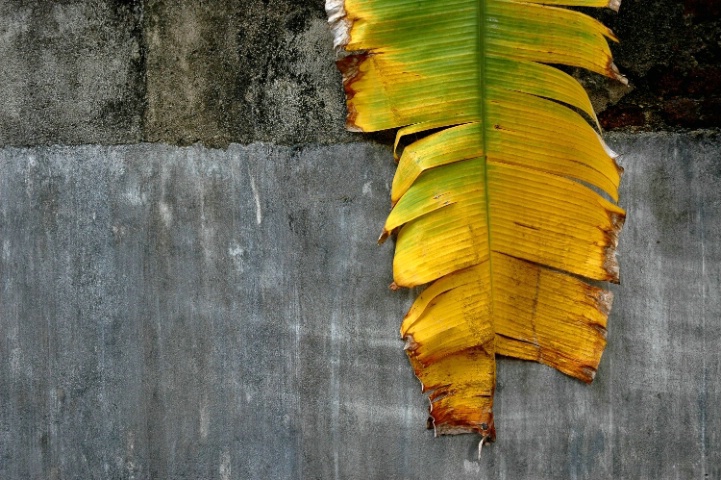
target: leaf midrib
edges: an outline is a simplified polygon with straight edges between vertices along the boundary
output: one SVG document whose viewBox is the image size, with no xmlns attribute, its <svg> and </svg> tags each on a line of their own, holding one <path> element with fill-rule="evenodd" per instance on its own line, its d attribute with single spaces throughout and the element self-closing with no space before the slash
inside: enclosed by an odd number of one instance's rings
<svg viewBox="0 0 721 480">
<path fill-rule="evenodd" d="M 482 161 L 482 169 L 484 188 L 486 219 L 486 223 L 488 254 L 488 264 L 490 284 L 490 302 L 491 310 L 490 321 L 493 322 L 493 315 L 495 303 L 495 294 L 493 278 L 492 242 L 488 169 L 487 130 L 489 124 L 486 105 L 487 105 L 486 74 L 487 67 L 486 56 L 486 5 L 489 0 L 478 0 L 477 31 L 477 50 L 479 70 L 478 78 L 479 100 L 481 128 L 481 150 L 483 154 Z"/>
</svg>

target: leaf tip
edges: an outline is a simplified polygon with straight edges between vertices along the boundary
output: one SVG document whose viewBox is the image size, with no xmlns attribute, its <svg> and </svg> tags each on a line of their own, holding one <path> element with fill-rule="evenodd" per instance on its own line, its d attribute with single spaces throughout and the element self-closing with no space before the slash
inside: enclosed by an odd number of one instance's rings
<svg viewBox="0 0 721 480">
<path fill-rule="evenodd" d="M 596 134 L 606 154 L 614 160 L 620 157 L 620 155 L 610 148 L 600 135 Z M 617 164 L 617 168 L 621 168 L 618 166 Z"/>
<path fill-rule="evenodd" d="M 387 239 L 390 235 L 390 232 L 384 229 L 382 233 L 380 235 L 377 241 L 379 245 L 383 244 Z"/>
<path fill-rule="evenodd" d="M 617 66 L 611 61 L 607 68 L 607 72 L 610 77 L 617 80 L 625 86 L 628 86 L 629 84 L 628 78 L 621 74 Z"/>
<path fill-rule="evenodd" d="M 580 379 L 586 383 L 592 383 L 595 378 L 597 371 L 596 369 L 588 366 L 583 366 L 582 369 L 583 375 Z"/>
<path fill-rule="evenodd" d="M 363 129 L 359 127 L 355 124 L 354 119 L 356 117 L 351 117 L 350 113 L 348 116 L 349 117 L 346 123 L 346 130 L 351 132 L 358 133 L 363 133 L 364 131 Z"/>
<path fill-rule="evenodd" d="M 622 177 L 625 171 L 625 170 L 622 166 L 617 163 L 615 157 L 614 160 L 614 164 L 617 171 L 619 175 L 619 178 Z"/>
<path fill-rule="evenodd" d="M 445 412 L 441 415 L 434 415 L 431 406 L 431 415 L 434 433 L 434 437 L 438 437 L 444 435 L 456 435 L 461 434 L 476 433 L 480 435 L 485 439 L 485 443 L 490 443 L 495 441 L 496 437 L 496 432 L 492 413 L 489 413 L 486 419 L 481 423 L 467 422 L 460 423 L 440 420 L 440 418 L 449 412 Z"/>
</svg>

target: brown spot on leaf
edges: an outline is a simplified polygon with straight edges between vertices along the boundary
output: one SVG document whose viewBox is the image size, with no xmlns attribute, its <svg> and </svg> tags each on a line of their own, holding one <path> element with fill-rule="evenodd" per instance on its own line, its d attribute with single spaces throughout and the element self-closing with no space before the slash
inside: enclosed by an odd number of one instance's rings
<svg viewBox="0 0 721 480">
<path fill-rule="evenodd" d="M 532 225 L 514 221 L 514 225 L 515 224 L 518 226 L 529 229 L 539 231 L 537 230 L 541 230 L 539 227 Z"/>
<path fill-rule="evenodd" d="M 353 85 L 363 77 L 362 66 L 364 62 L 368 61 L 371 55 L 365 52 L 361 52 L 343 57 L 336 62 L 338 68 L 342 74 L 343 80 L 343 84 L 346 96 L 348 109 L 346 121 L 346 128 L 351 131 L 363 131 L 356 123 L 358 113 L 355 108 L 352 100 L 357 92 Z"/>
<path fill-rule="evenodd" d="M 625 221 L 625 214 L 614 212 L 609 212 L 609 217 L 611 221 L 611 228 L 606 231 L 608 242 L 604 250 L 604 262 L 603 266 L 608 275 L 607 281 L 618 284 L 620 283 L 618 262 L 616 258 L 616 250 L 618 242 L 618 236 Z"/>
</svg>

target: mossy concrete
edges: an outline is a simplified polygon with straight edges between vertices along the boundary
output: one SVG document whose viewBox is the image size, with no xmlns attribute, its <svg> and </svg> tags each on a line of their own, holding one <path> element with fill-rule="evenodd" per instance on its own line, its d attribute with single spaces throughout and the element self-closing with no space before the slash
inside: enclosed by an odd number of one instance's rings
<svg viewBox="0 0 721 480">
<path fill-rule="evenodd" d="M 721 6 L 720 2 L 701 0 L 623 0 L 619 13 L 587 9 L 583 10 L 595 16 L 612 29 L 619 39 L 619 43 L 611 45 L 618 68 L 628 77 L 630 85 L 626 87 L 600 77 L 581 73 L 577 74 L 590 92 L 604 128 L 640 131 L 660 130 L 675 131 L 699 129 L 718 129 L 721 125 Z"/>
<path fill-rule="evenodd" d="M 90 143 L 109 144 L 130 143 L 142 140 L 145 87 L 144 76 L 144 49 L 142 45 L 141 10 L 137 2 L 105 0 L 69 1 L 39 0 L 0 0 L 0 137 L 0 145 L 79 144 Z"/>
<path fill-rule="evenodd" d="M 32 0 L 0 0 L 1 23 L 0 54 L 4 66 L 0 74 L 0 145 L 95 144 L 120 144 L 144 141 L 183 145 L 198 143 L 221 148 L 235 142 L 267 141 L 285 145 L 342 143 L 361 140 L 359 135 L 344 131 L 345 105 L 322 0 L 228 0 L 213 2 L 154 0 L 139 1 L 99 0 L 68 1 Z M 721 24 L 719 8 L 707 2 L 666 0 L 624 0 L 620 12 L 586 9 L 614 29 L 622 42 L 613 47 L 617 64 L 630 80 L 629 88 L 597 75 L 574 72 L 590 91 L 605 129 L 659 130 L 718 129 L 721 125 Z M 373 138 L 387 143 L 393 134 L 383 133 Z"/>
<path fill-rule="evenodd" d="M 322 2 L 279 0 L 267 2 L 249 2 L 242 0 L 208 3 L 189 0 L 180 2 L 159 0 L 148 2 L 145 14 L 147 49 L 148 104 L 145 135 L 147 140 L 179 144 L 201 142 L 211 146 L 223 146 L 231 142 L 271 141 L 284 144 L 347 141 L 352 136 L 344 131 L 344 103 Z"/>
</svg>

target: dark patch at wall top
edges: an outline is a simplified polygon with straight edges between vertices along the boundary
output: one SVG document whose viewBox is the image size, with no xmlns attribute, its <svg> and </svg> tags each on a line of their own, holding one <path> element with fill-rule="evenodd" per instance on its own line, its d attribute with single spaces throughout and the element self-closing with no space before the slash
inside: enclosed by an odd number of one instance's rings
<svg viewBox="0 0 721 480">
<path fill-rule="evenodd" d="M 322 0 L 273 0 L 250 2 L 232 0 L 210 7 L 188 1 L 170 4 L 163 0 L 149 1 L 146 19 L 147 37 L 156 40 L 149 45 L 148 100 L 146 140 L 183 144 L 199 142 L 212 146 L 224 146 L 231 142 L 267 141 L 284 144 L 331 143 L 357 140 L 358 136 L 344 131 L 345 105 Z M 721 126 L 721 68 L 719 8 L 698 0 L 675 1 L 625 0 L 619 13 L 603 9 L 580 9 L 599 19 L 614 30 L 622 42 L 612 46 L 617 64 L 630 81 L 630 88 L 593 74 L 574 72 L 590 93 L 604 129 L 661 130 L 712 129 Z M 381 132 L 369 138 L 384 143 L 392 143 L 392 132 Z"/>
<path fill-rule="evenodd" d="M 578 72 L 577 76 L 587 88 L 598 111 L 601 124 L 605 129 L 646 130 L 672 130 L 717 129 L 721 126 L 721 2 L 701 0 L 624 0 L 618 14 L 607 10 L 582 9 L 608 25 L 620 39 L 620 43 L 612 45 L 615 61 L 621 71 L 629 78 L 630 86 L 626 87 L 594 75 Z"/>
<path fill-rule="evenodd" d="M 197 142 L 222 148 L 230 143 L 272 142 L 279 144 L 340 143 L 359 140 L 360 136 L 344 131 L 345 104 L 323 0 L 229 0 L 214 2 L 143 0 L 20 1 L 0 0 L 0 62 L 0 145 L 19 145 L 158 142 L 183 145 Z M 713 129 L 721 125 L 721 5 L 700 0 L 624 0 L 619 13 L 603 9 L 581 9 L 611 26 L 622 42 L 612 46 L 618 66 L 630 79 L 630 88 L 593 74 L 574 72 L 589 91 L 605 129 L 658 130 Z M 381 132 L 364 140 L 392 143 L 393 132 Z"/>
<path fill-rule="evenodd" d="M 145 92 L 144 83 L 144 62 L 141 44 L 141 10 L 139 2 L 122 2 L 107 0 L 90 0 L 77 2 L 1 0 L 0 5 L 0 112 L 0 145 L 82 144 L 87 143 L 116 144 L 141 141 L 142 119 Z"/>
<path fill-rule="evenodd" d="M 179 1 L 151 0 L 146 4 L 145 27 L 148 40 L 148 104 L 145 136 L 147 141 L 180 144 L 200 142 L 212 146 L 225 146 L 231 142 L 271 141 L 278 143 L 331 143 L 355 138 L 343 129 L 345 112 L 339 73 L 335 70 L 331 36 L 325 18 L 322 0 L 307 1 L 271 0 L 256 3 L 237 0 L 206 4 L 190 0 Z"/>
</svg>

